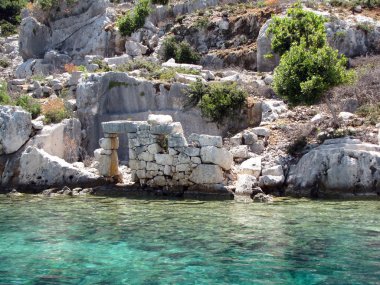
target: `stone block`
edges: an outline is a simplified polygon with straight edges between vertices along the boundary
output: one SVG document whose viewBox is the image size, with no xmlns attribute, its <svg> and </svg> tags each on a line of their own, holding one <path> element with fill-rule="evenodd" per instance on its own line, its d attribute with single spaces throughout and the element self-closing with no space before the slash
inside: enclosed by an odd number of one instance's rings
<svg viewBox="0 0 380 285">
<path fill-rule="evenodd" d="M 233 156 L 235 158 L 248 158 L 249 156 L 248 146 L 246 145 L 241 145 L 233 147 L 230 150 L 230 152 Z"/>
<path fill-rule="evenodd" d="M 160 146 L 156 143 L 152 144 L 147 147 L 148 152 L 152 154 L 156 154 L 160 152 L 162 150 Z"/>
<path fill-rule="evenodd" d="M 142 161 L 150 162 L 154 160 L 154 155 L 146 151 L 138 155 L 138 159 Z"/>
<path fill-rule="evenodd" d="M 173 156 L 168 154 L 155 154 L 155 160 L 157 164 L 164 165 L 173 165 Z"/>
<path fill-rule="evenodd" d="M 183 129 L 181 123 L 177 122 L 174 123 L 170 123 L 157 125 L 152 125 L 151 128 L 151 132 L 152 134 L 163 135 L 167 135 L 175 133 L 183 134 Z"/>
<path fill-rule="evenodd" d="M 159 168 L 158 164 L 152 162 L 148 162 L 146 166 L 146 170 L 151 171 L 158 171 L 159 169 Z"/>
<path fill-rule="evenodd" d="M 184 153 L 189 156 L 191 157 L 200 156 L 200 149 L 195 147 L 185 147 L 184 149 Z"/>
<path fill-rule="evenodd" d="M 238 146 L 242 144 L 243 142 L 242 138 L 243 138 L 242 134 L 240 133 L 238 134 L 237 134 L 229 139 L 231 145 L 234 146 Z"/>
<path fill-rule="evenodd" d="M 259 157 L 250 158 L 242 163 L 239 168 L 239 174 L 246 174 L 255 176 L 258 179 L 261 173 L 261 159 L 262 159 L 259 155 Z"/>
<path fill-rule="evenodd" d="M 171 134 L 173 135 L 169 135 L 168 142 L 168 146 L 173 148 L 174 147 L 183 147 L 188 146 L 186 139 L 183 134 Z"/>
<path fill-rule="evenodd" d="M 263 176 L 267 175 L 276 176 L 282 176 L 284 175 L 283 170 L 281 165 L 278 165 L 268 168 L 262 170 L 262 174 Z"/>
<path fill-rule="evenodd" d="M 223 172 L 221 168 L 217 165 L 201 164 L 196 167 L 193 171 L 189 178 L 190 180 L 196 184 L 216 184 L 221 183 L 224 181 Z"/>
<path fill-rule="evenodd" d="M 231 168 L 233 161 L 233 157 L 231 153 L 227 150 L 222 148 L 218 148 L 214 146 L 207 146 L 201 148 L 201 158 L 203 163 L 211 163 L 216 164 L 220 166 L 224 169 L 227 170 L 231 169 Z"/>
<path fill-rule="evenodd" d="M 248 131 L 244 131 L 243 134 L 243 144 L 248 145 L 250 145 L 256 143 L 258 139 L 257 135 L 255 133 Z"/>
<path fill-rule="evenodd" d="M 101 155 L 99 161 L 99 167 L 98 169 L 101 176 L 109 177 L 113 177 L 119 175 L 118 163 L 118 159 L 117 152 L 113 150 L 111 155 Z"/>
<path fill-rule="evenodd" d="M 115 138 L 101 138 L 99 141 L 99 143 L 100 147 L 106 150 L 114 150 L 119 148 L 119 141 L 118 137 L 113 137 Z"/>
<path fill-rule="evenodd" d="M 250 130 L 258 136 L 265 137 L 269 137 L 270 133 L 270 130 L 268 128 L 262 127 L 255 127 L 257 128 L 253 128 Z"/>
<path fill-rule="evenodd" d="M 205 146 L 214 146 L 220 148 L 221 148 L 223 144 L 222 137 L 220 136 L 215 136 L 203 135 L 199 135 L 199 142 L 202 147 Z"/>
<path fill-rule="evenodd" d="M 148 119 L 148 123 L 152 125 L 160 125 L 172 123 L 173 121 L 172 117 L 169 115 L 163 115 L 149 114 Z"/>
<path fill-rule="evenodd" d="M 178 164 L 176 167 L 176 171 L 178 172 L 182 172 L 191 171 L 191 168 L 189 164 Z"/>
</svg>

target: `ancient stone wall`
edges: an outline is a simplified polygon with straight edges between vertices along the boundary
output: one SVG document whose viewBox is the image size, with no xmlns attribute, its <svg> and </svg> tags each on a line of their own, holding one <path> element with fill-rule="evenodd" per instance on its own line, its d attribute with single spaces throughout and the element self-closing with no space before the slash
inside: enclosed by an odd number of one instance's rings
<svg viewBox="0 0 380 285">
<path fill-rule="evenodd" d="M 129 167 L 131 168 L 133 181 L 152 187 L 171 187 L 182 186 L 226 184 L 226 172 L 230 170 L 233 160 L 232 154 L 223 147 L 222 137 L 218 136 L 191 134 L 188 142 L 184 135 L 181 123 L 172 121 L 171 115 L 150 115 L 148 121 L 115 121 L 103 123 L 102 127 L 106 138 L 100 140 L 101 149 L 96 151 L 101 175 L 110 177 L 118 175 L 115 165 L 117 165 L 117 134 L 128 133 L 129 149 Z"/>
</svg>

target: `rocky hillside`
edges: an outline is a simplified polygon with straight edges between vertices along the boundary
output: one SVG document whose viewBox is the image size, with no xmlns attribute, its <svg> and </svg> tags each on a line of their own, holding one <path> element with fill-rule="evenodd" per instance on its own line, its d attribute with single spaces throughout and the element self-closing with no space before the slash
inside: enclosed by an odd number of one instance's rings
<svg viewBox="0 0 380 285">
<path fill-rule="evenodd" d="M 313 13 L 322 23 L 327 45 L 319 48 L 337 50 L 348 59 L 343 68 L 352 74 L 351 80 L 326 87 L 312 104 L 294 104 L 291 97 L 281 96 L 278 86 L 279 71 L 286 52 L 274 51 L 273 42 L 277 39 L 271 24 L 279 19 L 290 18 L 289 12 L 295 1 L 267 1 L 204 0 L 164 2 L 132 1 L 33 1 L 22 11 L 18 35 L 0 38 L 0 155 L 0 182 L 4 189 L 23 188 L 45 189 L 50 187 L 96 185 L 123 180 L 125 184 L 137 181 L 144 186 L 146 172 L 136 180 L 134 169 L 130 170 L 131 153 L 127 146 L 130 140 L 126 132 L 119 135 L 120 148 L 116 148 L 122 174 L 115 179 L 99 177 L 99 139 L 105 135 L 102 123 L 116 120 L 147 121 L 150 114 L 169 115 L 182 125 L 185 141 L 194 133 L 223 137 L 223 149 L 228 149 L 232 158 L 229 167 L 213 165 L 218 176 L 224 176 L 217 184 L 240 199 L 268 200 L 266 194 L 320 197 L 365 195 L 376 196 L 380 194 L 379 139 L 380 93 L 380 6 L 363 0 L 362 5 L 354 5 L 349 1 L 303 1 L 302 13 Z M 161 181 L 169 181 L 169 174 L 152 173 L 161 184 L 148 183 L 151 188 L 168 186 Z M 168 173 L 181 177 L 174 166 Z M 192 178 L 190 167 L 183 176 Z M 173 153 L 182 153 L 184 149 L 173 149 Z M 186 192 L 188 185 L 175 192 Z M 159 154 L 167 154 L 162 146 Z M 200 151 L 209 145 L 200 145 Z M 210 163 L 199 158 L 206 166 Z M 208 152 L 204 157 L 214 156 Z M 103 149 L 102 155 L 110 150 Z"/>
</svg>

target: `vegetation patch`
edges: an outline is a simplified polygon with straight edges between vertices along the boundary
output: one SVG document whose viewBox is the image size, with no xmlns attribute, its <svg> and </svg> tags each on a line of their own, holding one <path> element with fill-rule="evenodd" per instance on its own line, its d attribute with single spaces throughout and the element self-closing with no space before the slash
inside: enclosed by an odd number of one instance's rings
<svg viewBox="0 0 380 285">
<path fill-rule="evenodd" d="M 195 82 L 190 84 L 188 92 L 188 101 L 186 105 L 186 108 L 197 106 L 201 109 L 202 115 L 218 123 L 222 123 L 227 118 L 231 118 L 240 113 L 241 109 L 245 106 L 247 95 L 248 94 L 234 83 L 222 82 L 224 83 L 217 82 L 206 85 L 200 79 Z"/>
<path fill-rule="evenodd" d="M 16 106 L 20 106 L 21 107 L 28 112 L 31 113 L 33 119 L 37 118 L 40 115 L 41 111 L 41 106 L 39 102 L 35 99 L 27 95 L 22 95 L 16 99 L 15 104 Z"/>
<path fill-rule="evenodd" d="M 7 91 L 7 86 L 6 82 L 1 82 L 0 80 L 0 105 L 8 105 L 10 104 L 12 100 Z"/>
<path fill-rule="evenodd" d="M 109 91 L 110 90 L 113 88 L 120 87 L 126 87 L 126 89 L 129 85 L 128 83 L 124 82 L 110 81 L 108 87 Z"/>
<path fill-rule="evenodd" d="M 190 45 L 189 43 L 185 42 L 177 42 L 177 41 L 174 36 L 168 36 L 163 43 L 164 51 L 164 60 L 168 60 L 172 58 L 174 58 L 177 63 L 182 63 L 195 64 L 199 62 L 200 58 L 200 57 L 199 53 L 194 50 Z"/>
<path fill-rule="evenodd" d="M 42 113 L 45 117 L 44 121 L 48 124 L 55 123 L 59 123 L 63 120 L 67 118 L 70 118 L 71 114 L 70 113 L 66 107 L 64 101 L 59 98 L 55 98 L 57 99 L 52 99 L 48 101 L 44 104 L 42 106 Z"/>
<path fill-rule="evenodd" d="M 380 103 L 376 103 L 378 104 L 366 104 L 358 108 L 357 113 L 359 116 L 364 117 L 369 124 L 375 125 L 380 122 Z"/>
<path fill-rule="evenodd" d="M 312 104 L 317 102 L 331 87 L 350 82 L 354 77 L 354 72 L 346 71 L 347 59 L 327 44 L 327 37 L 324 25 L 324 18 L 315 14 L 315 13 L 303 10 L 299 2 L 287 11 L 287 17 L 282 18 L 275 16 L 272 23 L 267 31 L 273 35 L 272 42 L 272 49 L 276 52 L 282 55 L 279 66 L 275 69 L 273 87 L 277 94 L 286 99 L 292 104 Z"/>
<path fill-rule="evenodd" d="M 151 3 L 150 0 L 138 0 L 137 4 L 136 5 L 132 11 L 130 11 L 125 15 L 118 20 L 117 24 L 121 34 L 124 36 L 129 36 L 138 29 L 143 27 L 145 22 L 145 18 L 150 14 L 151 10 L 150 5 L 151 7 Z"/>
<path fill-rule="evenodd" d="M 23 7 L 24 8 L 28 1 L 26 0 L 1 0 L 0 3 L 0 22 L 1 36 L 9 36 L 17 33 L 17 26 L 20 24 L 21 20 L 20 14 Z"/>
</svg>

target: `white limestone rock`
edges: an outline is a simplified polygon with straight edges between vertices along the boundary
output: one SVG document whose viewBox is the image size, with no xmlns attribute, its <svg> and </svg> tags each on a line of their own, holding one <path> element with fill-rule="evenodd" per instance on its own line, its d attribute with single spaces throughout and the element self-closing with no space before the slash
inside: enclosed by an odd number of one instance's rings
<svg viewBox="0 0 380 285">
<path fill-rule="evenodd" d="M 304 155 L 297 164 L 291 167 L 287 180 L 287 187 L 286 192 L 288 195 L 301 196 L 315 196 L 320 197 L 339 196 L 370 195 L 377 196 L 380 192 L 380 146 L 366 143 L 362 143 L 358 140 L 344 138 L 338 139 L 326 140 L 323 144 Z"/>
<path fill-rule="evenodd" d="M 249 153 L 248 146 L 246 145 L 241 145 L 239 146 L 231 147 L 230 152 L 233 156 L 233 158 L 247 158 L 249 157 Z"/>
<path fill-rule="evenodd" d="M 55 156 L 50 155 L 43 150 L 32 147 L 28 147 L 21 156 L 19 169 L 20 173 L 18 179 L 19 185 L 43 187 L 51 187 L 61 185 L 76 185 L 94 182 L 99 179 L 99 176 L 84 170 L 77 168 L 63 160 Z"/>
<path fill-rule="evenodd" d="M 239 174 L 246 174 L 255 176 L 257 179 L 260 176 L 262 168 L 261 163 L 262 157 L 260 156 L 256 157 L 254 157 L 247 160 L 242 163 L 239 167 Z"/>
<path fill-rule="evenodd" d="M 31 114 L 25 111 L 21 107 L 5 106 L 0 106 L 0 154 L 8 154 L 16 152 L 22 146 L 26 143 L 30 136 L 32 131 L 32 119 Z"/>
<path fill-rule="evenodd" d="M 168 115 L 161 115 L 149 114 L 148 119 L 148 123 L 152 125 L 168 124 L 173 122 L 172 116 Z"/>
<path fill-rule="evenodd" d="M 218 148 L 214 146 L 206 146 L 201 148 L 201 159 L 203 163 L 212 163 L 218 165 L 224 169 L 227 170 L 231 169 L 231 168 L 233 161 L 233 157 L 231 153 L 227 150 L 222 148 Z"/>
<path fill-rule="evenodd" d="M 201 164 L 196 167 L 193 171 L 189 178 L 189 180 L 195 183 L 196 184 L 216 184 L 221 183 L 224 181 L 223 172 L 221 168 L 217 165 Z"/>
</svg>

